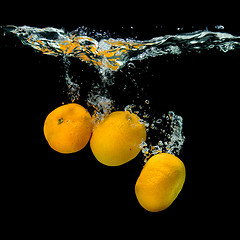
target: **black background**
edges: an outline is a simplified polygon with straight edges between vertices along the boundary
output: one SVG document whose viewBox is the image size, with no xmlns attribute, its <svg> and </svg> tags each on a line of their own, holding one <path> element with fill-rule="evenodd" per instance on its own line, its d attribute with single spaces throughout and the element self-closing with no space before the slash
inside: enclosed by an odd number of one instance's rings
<svg viewBox="0 0 240 240">
<path fill-rule="evenodd" d="M 183 117 L 185 141 L 182 152 L 179 156 L 186 166 L 186 181 L 180 195 L 169 208 L 159 213 L 150 213 L 143 209 L 137 202 L 134 191 L 134 186 L 143 166 L 143 158 L 142 154 L 127 164 L 117 167 L 108 167 L 101 164 L 92 155 L 89 144 L 81 151 L 73 154 L 61 154 L 54 151 L 48 146 L 43 134 L 43 126 L 46 116 L 63 102 L 68 102 L 64 80 L 64 69 L 60 58 L 43 55 L 23 45 L 14 36 L 0 36 L 1 59 L 2 137 L 4 142 L 2 162 L 2 174 L 3 178 L 2 196 L 6 213 L 5 221 L 10 222 L 30 224 L 32 228 L 51 228 L 56 224 L 70 224 L 74 227 L 101 226 L 119 231 L 123 226 L 131 227 L 140 223 L 145 229 L 149 226 L 154 230 L 171 224 L 180 228 L 196 221 L 199 228 L 200 219 L 204 219 L 204 229 L 211 228 L 213 223 L 222 219 L 234 202 L 229 197 L 231 190 L 227 181 L 233 165 L 229 154 L 234 151 L 234 140 L 232 136 L 235 132 L 238 104 L 238 87 L 240 55 L 239 50 L 226 53 L 213 50 L 174 56 L 153 58 L 140 62 L 135 62 L 136 68 L 132 70 L 126 69 L 116 75 L 115 84 L 111 89 L 113 97 L 120 108 L 132 103 L 141 104 L 146 99 L 150 99 L 151 111 L 160 115 L 172 110 Z M 108 31 L 115 37 L 137 37 L 141 40 L 167 34 L 173 34 L 204 29 L 215 30 L 213 25 L 178 25 L 98 24 L 79 23 L 74 25 L 60 24 L 17 24 L 41 27 L 51 26 L 71 31 L 82 25 L 98 31 Z M 72 58 L 70 73 L 81 81 L 81 96 L 78 102 L 85 107 L 87 93 L 91 87 L 91 82 L 99 78 L 95 68 Z M 141 97 L 136 101 L 131 84 L 127 90 L 121 92 L 122 82 L 128 83 L 124 71 L 132 71 L 139 85 L 145 87 Z M 225 31 L 239 35 L 240 30 L 225 24 Z"/>
</svg>

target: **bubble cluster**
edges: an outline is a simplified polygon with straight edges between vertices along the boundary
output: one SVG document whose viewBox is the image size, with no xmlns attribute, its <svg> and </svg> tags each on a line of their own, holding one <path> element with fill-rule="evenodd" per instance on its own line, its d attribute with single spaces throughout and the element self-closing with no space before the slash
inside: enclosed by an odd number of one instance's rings
<svg viewBox="0 0 240 240">
<path fill-rule="evenodd" d="M 114 101 L 110 99 L 103 96 L 97 95 L 89 95 L 88 104 L 93 107 L 94 110 L 93 113 L 96 124 L 103 120 L 105 116 L 110 114 L 114 110 L 122 110 L 130 112 L 132 114 L 137 114 L 139 117 L 139 122 L 145 126 L 148 136 L 147 140 L 142 142 L 139 146 L 144 157 L 145 162 L 152 156 L 164 152 L 172 154 L 178 156 L 181 152 L 185 138 L 183 131 L 183 118 L 172 111 L 165 113 L 160 117 L 151 114 L 151 108 L 149 100 L 145 100 L 143 104 L 131 104 L 127 105 L 122 109 L 116 109 L 114 105 Z M 147 110 L 144 110 L 144 105 L 148 105 Z"/>
</svg>

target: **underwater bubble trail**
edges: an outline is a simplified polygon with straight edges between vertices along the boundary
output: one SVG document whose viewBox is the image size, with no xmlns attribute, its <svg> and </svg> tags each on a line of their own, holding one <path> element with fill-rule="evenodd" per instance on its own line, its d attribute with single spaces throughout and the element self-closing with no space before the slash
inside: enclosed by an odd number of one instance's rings
<svg viewBox="0 0 240 240">
<path fill-rule="evenodd" d="M 143 153 L 146 161 L 153 155 L 164 152 L 172 154 L 178 156 L 180 153 L 182 149 L 183 144 L 185 140 L 185 137 L 183 133 L 183 118 L 172 111 L 170 111 L 166 114 L 163 114 L 160 118 L 154 119 L 153 117 L 152 122 L 150 125 L 149 123 L 145 124 L 147 131 L 154 131 L 154 135 L 158 135 L 158 142 L 152 142 L 151 138 L 149 143 L 145 142 L 144 142 L 139 146 Z"/>
</svg>

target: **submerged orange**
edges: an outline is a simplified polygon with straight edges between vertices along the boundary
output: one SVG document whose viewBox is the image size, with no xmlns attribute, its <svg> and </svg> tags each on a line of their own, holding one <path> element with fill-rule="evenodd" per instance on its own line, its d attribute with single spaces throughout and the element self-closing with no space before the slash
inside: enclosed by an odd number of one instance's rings
<svg viewBox="0 0 240 240">
<path fill-rule="evenodd" d="M 177 197 L 181 190 L 185 181 L 186 172 L 185 171 L 185 167 L 182 161 L 174 155 L 166 153 L 160 153 L 150 158 L 145 165 L 137 181 L 135 186 L 135 190 L 136 196 L 141 206 L 147 210 L 151 212 L 158 212 L 168 208 Z"/>
<path fill-rule="evenodd" d="M 76 152 L 80 150 L 85 147 L 89 140 L 91 136 L 92 130 L 93 125 L 91 117 L 88 111 L 82 106 L 78 104 L 74 103 L 70 103 L 59 107 L 52 111 L 47 117 L 44 124 L 44 134 L 47 141 L 51 148 L 58 152 L 63 153 L 71 153 Z"/>
<path fill-rule="evenodd" d="M 137 156 L 140 151 L 140 144 L 146 140 L 146 132 L 145 125 L 141 123 L 140 118 L 136 114 L 125 111 L 115 111 L 107 116 L 96 126 L 94 128 L 90 143 L 91 150 L 98 161 L 108 166 L 118 166 L 123 164 L 131 160 Z"/>
</svg>

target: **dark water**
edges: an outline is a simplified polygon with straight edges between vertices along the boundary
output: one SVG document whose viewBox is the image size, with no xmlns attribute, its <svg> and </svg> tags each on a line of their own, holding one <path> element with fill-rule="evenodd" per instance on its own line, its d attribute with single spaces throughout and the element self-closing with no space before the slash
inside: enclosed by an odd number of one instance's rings
<svg viewBox="0 0 240 240">
<path fill-rule="evenodd" d="M 75 33 L 80 37 L 85 30 L 85 37 L 91 38 L 88 45 L 111 39 L 121 39 L 120 43 L 153 44 L 133 52 L 123 52 L 122 65 L 117 69 L 104 72 L 98 64 L 79 58 L 65 49 L 65 53 L 44 54 L 24 40 L 23 31 L 22 36 L 1 30 L 0 47 L 2 60 L 2 93 L 9 94 L 3 103 L 9 113 L 9 119 L 13 119 L 8 129 L 14 129 L 7 141 L 12 146 L 10 152 L 16 151 L 20 157 L 6 160 L 5 175 L 5 195 L 6 205 L 13 216 L 20 219 L 24 214 L 33 219 L 39 216 L 49 222 L 49 217 L 63 219 L 63 216 L 92 216 L 99 221 L 103 215 L 113 217 L 126 215 L 133 218 L 138 217 L 150 222 L 177 222 L 184 216 L 193 219 L 209 216 L 216 217 L 219 213 L 219 204 L 225 205 L 231 192 L 218 182 L 227 182 L 225 173 L 233 158 L 229 156 L 236 151 L 234 135 L 238 137 L 237 116 L 239 99 L 238 86 L 240 57 L 239 44 L 239 28 L 229 32 L 227 27 L 220 25 L 207 28 L 170 29 L 162 27 L 150 27 L 151 31 L 134 26 L 122 27 L 101 30 L 98 25 L 87 27 L 61 29 L 61 25 L 56 27 L 51 31 L 62 33 L 62 37 L 69 38 Z M 93 112 L 92 105 L 99 106 L 101 114 L 110 106 L 118 110 L 130 109 L 134 112 L 138 111 L 143 120 L 148 124 L 149 132 L 145 147 L 157 146 L 161 148 L 163 142 L 166 151 L 173 138 L 178 137 L 173 151 L 185 164 L 187 173 L 186 182 L 182 191 L 172 206 L 163 212 L 153 215 L 141 209 L 134 195 L 134 185 L 144 163 L 144 153 L 140 153 L 136 159 L 118 168 L 108 168 L 98 163 L 93 157 L 89 146 L 77 153 L 69 155 L 62 155 L 49 148 L 43 136 L 42 127 L 47 114 L 61 104 L 73 101 L 81 104 Z M 50 36 L 42 33 L 41 38 L 56 41 L 58 36 L 52 32 Z M 104 62 L 106 56 L 87 52 L 88 56 L 92 56 Z M 173 113 L 176 118 L 175 127 L 170 127 L 174 122 L 168 119 Z M 174 128 L 180 130 L 181 136 L 174 132 Z M 113 49 L 121 48 L 119 41 Z M 12 144 L 12 138 L 16 139 L 17 144 Z M 23 142 L 23 136 L 31 140 Z M 21 110 L 21 115 L 14 113 Z M 227 212 L 223 207 L 221 212 Z M 5 127 L 9 120 L 5 120 Z"/>
</svg>

